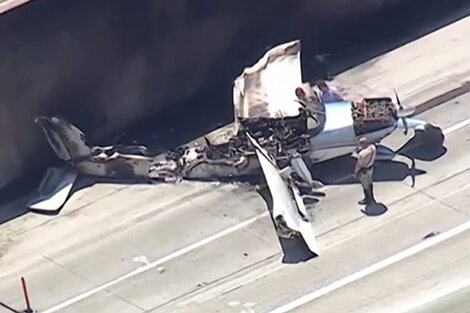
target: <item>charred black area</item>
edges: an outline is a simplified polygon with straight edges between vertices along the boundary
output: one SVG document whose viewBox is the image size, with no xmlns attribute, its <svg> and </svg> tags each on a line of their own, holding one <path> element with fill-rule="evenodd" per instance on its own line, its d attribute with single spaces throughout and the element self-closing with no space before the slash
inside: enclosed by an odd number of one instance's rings
<svg viewBox="0 0 470 313">
<path fill-rule="evenodd" d="M 240 121 L 242 128 L 238 136 L 243 136 L 247 133 L 253 136 L 259 143 L 276 157 L 278 161 L 282 161 L 283 158 L 288 157 L 290 152 L 295 151 L 301 154 L 308 152 L 310 146 L 308 140 L 307 117 L 304 111 L 299 116 L 282 118 L 261 118 L 241 120 Z"/>
<path fill-rule="evenodd" d="M 238 132 L 224 142 L 215 144 L 205 137 L 203 142 L 199 144 L 182 145 L 165 153 L 163 158 L 157 158 L 150 174 L 152 178 L 157 179 L 164 178 L 173 181 L 183 179 L 191 179 L 196 167 L 205 165 L 205 172 L 202 178 L 198 175 L 198 179 L 221 180 L 230 180 L 232 176 L 255 177 L 261 174 L 255 154 L 255 149 L 250 142 L 248 135 L 252 136 L 269 154 L 268 158 L 273 158 L 279 168 L 283 168 L 289 165 L 290 159 L 294 153 L 303 154 L 309 151 L 310 147 L 308 134 L 306 113 L 304 112 L 300 115 L 295 117 L 279 118 L 266 118 L 262 117 L 245 119 L 240 119 Z M 197 155 L 187 162 L 190 153 L 194 153 Z M 238 170 L 233 172 L 232 167 Z"/>
</svg>

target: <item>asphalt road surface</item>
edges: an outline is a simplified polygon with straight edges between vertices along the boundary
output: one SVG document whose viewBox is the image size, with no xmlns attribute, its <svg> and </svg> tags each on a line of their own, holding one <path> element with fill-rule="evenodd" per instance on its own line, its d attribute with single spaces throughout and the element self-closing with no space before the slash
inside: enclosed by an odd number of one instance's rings
<svg viewBox="0 0 470 313">
<path fill-rule="evenodd" d="M 465 313 L 469 312 L 469 306 L 470 288 L 465 288 L 458 291 L 449 294 L 437 300 L 433 301 L 428 304 L 410 312 L 411 313 L 439 313 L 443 312 L 448 313 Z"/>
<path fill-rule="evenodd" d="M 282 264 L 280 246 L 262 199 L 251 187 L 228 184 L 202 183 L 184 183 L 177 185 L 135 185 L 93 184 L 76 192 L 58 216 L 27 215 L 0 226 L 0 300 L 20 309 L 23 302 L 19 286 L 19 276 L 25 276 L 28 280 L 33 307 L 44 313 L 61 312 L 153 312 L 204 312 L 251 313 L 278 312 L 411 312 L 436 299 L 448 299 L 461 288 L 465 288 L 470 273 L 469 230 L 470 165 L 468 154 L 468 142 L 470 138 L 470 94 L 466 94 L 418 116 L 442 127 L 446 135 L 446 152 L 433 161 L 416 161 L 416 187 L 411 187 L 409 160 L 399 157 L 396 163 L 381 164 L 376 172 L 376 198 L 389 209 L 379 216 L 366 216 L 356 202 L 362 196 L 360 186 L 338 178 L 348 176 L 350 164 L 333 162 L 316 169 L 325 181 L 342 181 L 325 188 L 326 197 L 318 207 L 315 223 L 321 250 L 320 256 L 305 263 Z M 396 133 L 386 141 L 396 147 L 404 134 Z M 457 305 L 463 298 L 455 294 Z M 438 235 L 423 239 L 432 232 Z"/>
</svg>

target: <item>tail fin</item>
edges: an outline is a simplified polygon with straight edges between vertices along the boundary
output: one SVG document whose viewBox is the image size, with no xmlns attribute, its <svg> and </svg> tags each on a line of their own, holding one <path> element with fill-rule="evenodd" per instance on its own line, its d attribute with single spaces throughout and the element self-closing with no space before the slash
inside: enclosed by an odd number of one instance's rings
<svg viewBox="0 0 470 313">
<path fill-rule="evenodd" d="M 85 137 L 82 131 L 75 126 L 64 119 L 56 117 L 48 117 L 40 116 L 35 119 L 35 121 L 42 129 L 51 147 L 59 158 L 65 161 L 71 161 L 89 156 L 91 153 L 91 149 L 85 144 Z"/>
<path fill-rule="evenodd" d="M 319 256 L 319 247 L 315 237 L 310 217 L 306 209 L 299 191 L 297 187 L 286 183 L 282 177 L 276 163 L 271 159 L 266 151 L 247 133 L 249 139 L 255 148 L 260 164 L 264 174 L 273 199 L 273 220 L 283 220 L 287 227 L 301 235 L 311 252 Z"/>
</svg>

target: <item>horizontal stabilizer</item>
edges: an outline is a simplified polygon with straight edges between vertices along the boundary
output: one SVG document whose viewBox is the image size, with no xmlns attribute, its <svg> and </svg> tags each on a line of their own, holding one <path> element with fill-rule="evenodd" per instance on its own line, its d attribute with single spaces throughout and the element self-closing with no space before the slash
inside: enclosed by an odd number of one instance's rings
<svg viewBox="0 0 470 313">
<path fill-rule="evenodd" d="M 64 119 L 56 117 L 51 117 L 39 116 L 34 121 L 40 126 L 53 150 L 59 158 L 65 161 L 72 161 L 90 156 L 91 154 L 91 150 L 85 142 L 85 137 L 82 131 L 72 124 Z"/>
<path fill-rule="evenodd" d="M 45 211 L 51 212 L 60 210 L 66 201 L 78 176 L 76 172 L 67 168 L 49 168 L 41 182 L 38 192 L 38 196 L 32 200 L 27 205 L 27 207 L 32 210 Z"/>
<path fill-rule="evenodd" d="M 377 152 L 376 160 L 381 161 L 386 161 L 391 160 L 396 156 L 396 152 L 389 148 L 389 147 L 379 144 L 377 146 L 376 144 Z"/>
</svg>

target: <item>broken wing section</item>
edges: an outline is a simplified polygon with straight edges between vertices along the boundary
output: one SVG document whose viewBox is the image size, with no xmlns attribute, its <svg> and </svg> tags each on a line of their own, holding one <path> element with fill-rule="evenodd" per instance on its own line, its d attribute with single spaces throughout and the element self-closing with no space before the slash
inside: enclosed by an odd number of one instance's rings
<svg viewBox="0 0 470 313">
<path fill-rule="evenodd" d="M 300 104 L 295 99 L 295 89 L 302 84 L 300 53 L 301 47 L 300 40 L 290 42 L 279 45 L 271 49 L 254 65 L 245 69 L 243 73 L 235 79 L 233 90 L 233 97 L 235 112 L 235 119 L 268 118 L 280 118 L 291 117 L 299 115 Z"/>
<path fill-rule="evenodd" d="M 287 184 L 281 175 L 279 170 L 267 153 L 248 133 L 247 135 L 249 139 L 255 148 L 258 158 L 272 196 L 273 202 L 273 219 L 276 223 L 277 230 L 282 232 L 284 227 L 289 229 L 287 231 L 291 230 L 300 234 L 309 248 L 309 250 L 319 256 L 319 247 L 315 236 L 311 219 L 306 209 L 299 191 L 297 187 Z"/>
</svg>

